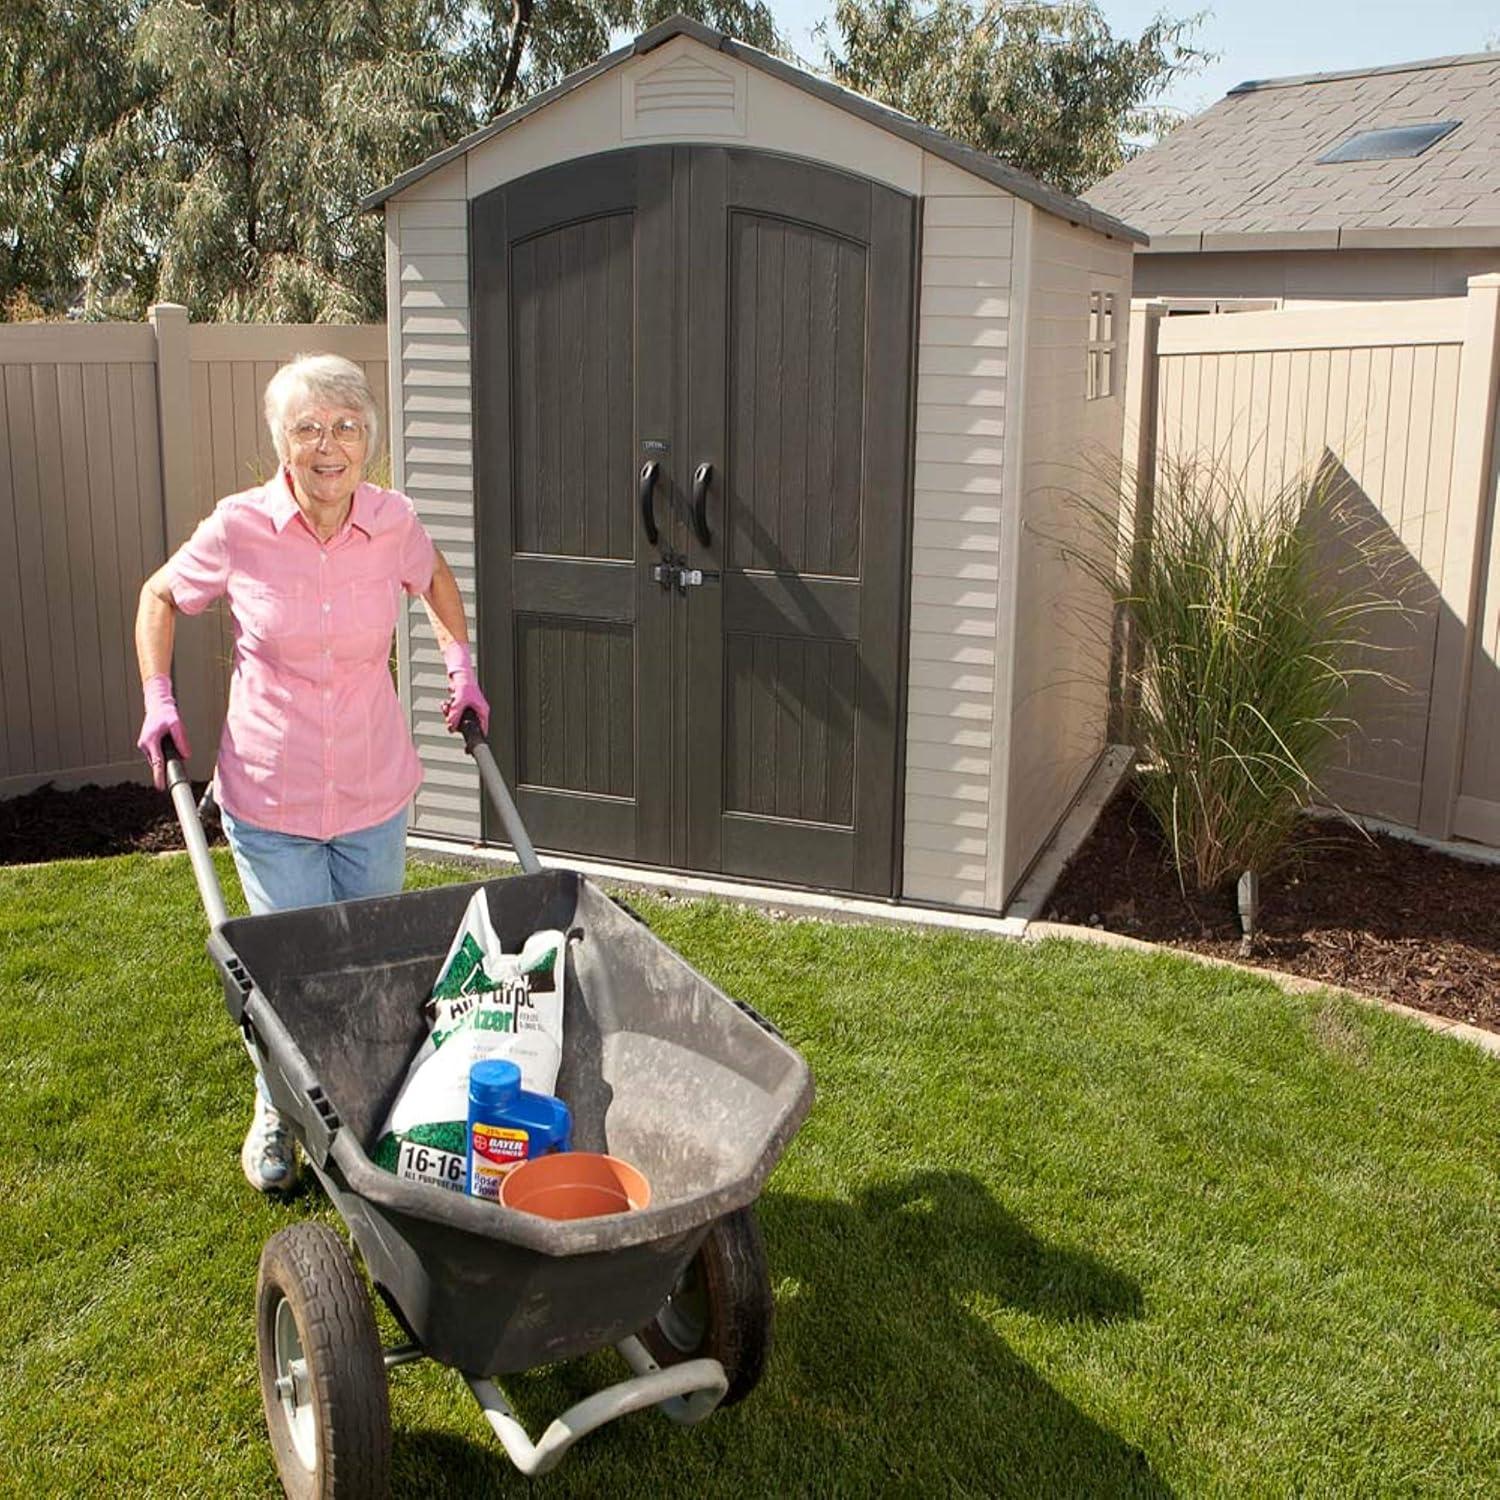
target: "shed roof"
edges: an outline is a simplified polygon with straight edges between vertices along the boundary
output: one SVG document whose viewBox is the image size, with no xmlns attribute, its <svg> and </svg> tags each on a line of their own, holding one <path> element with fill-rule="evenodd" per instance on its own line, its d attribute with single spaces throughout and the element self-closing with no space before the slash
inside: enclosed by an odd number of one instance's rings
<svg viewBox="0 0 1500 1500">
<path fill-rule="evenodd" d="M 1374 68 L 1247 82 L 1088 191 L 1091 204 L 1147 226 L 1153 252 L 1500 245 L 1500 53 L 1479 53 Z M 1319 163 L 1318 158 L 1359 132 L 1403 125 L 1455 121 L 1458 126 L 1414 158 Z"/>
<path fill-rule="evenodd" d="M 1014 166 L 964 144 L 892 108 L 812 74 L 680 14 L 658 24 L 629 43 L 524 104 L 506 112 L 476 132 L 422 162 L 361 202 L 361 210 L 371 211 L 422 178 L 514 126 L 546 106 L 635 57 L 651 51 L 680 35 L 713 50 L 719 51 L 895 135 L 1067 221 L 1086 226 L 1111 237 L 1144 245 L 1147 235 L 1102 209 L 1049 187 Z"/>
</svg>

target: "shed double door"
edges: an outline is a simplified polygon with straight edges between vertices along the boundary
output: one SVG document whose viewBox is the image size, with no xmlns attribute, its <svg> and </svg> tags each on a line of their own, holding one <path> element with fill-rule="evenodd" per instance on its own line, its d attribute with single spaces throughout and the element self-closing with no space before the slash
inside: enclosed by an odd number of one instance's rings
<svg viewBox="0 0 1500 1500">
<path fill-rule="evenodd" d="M 799 161 L 742 150 L 641 148 L 583 159 L 500 187 L 474 201 L 471 218 L 480 606 L 485 684 L 496 712 L 491 738 L 535 843 L 555 851 L 889 895 L 896 879 L 901 681 L 906 612 L 914 201 L 872 182 Z"/>
</svg>

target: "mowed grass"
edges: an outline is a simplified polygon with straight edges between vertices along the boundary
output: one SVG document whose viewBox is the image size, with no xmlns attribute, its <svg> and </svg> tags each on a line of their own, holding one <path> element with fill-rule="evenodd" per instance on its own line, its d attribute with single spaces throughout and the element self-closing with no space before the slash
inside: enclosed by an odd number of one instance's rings
<svg viewBox="0 0 1500 1500">
<path fill-rule="evenodd" d="M 778 1301 L 777 1345 L 767 1379 L 747 1403 L 689 1431 L 642 1413 L 585 1440 L 536 1492 L 563 1495 L 1493 1494 L 1500 1486 L 1500 1065 L 1475 1050 L 1334 999 L 1290 999 L 1261 981 L 1168 958 L 779 921 L 722 905 L 639 902 L 658 934 L 727 990 L 776 1020 L 813 1065 L 818 1102 L 760 1202 Z M 132 858 L 0 871 L 0 1489 L 23 1495 L 262 1495 L 276 1490 L 254 1372 L 253 1295 L 260 1246 L 281 1225 L 333 1215 L 315 1188 L 282 1205 L 251 1194 L 236 1161 L 250 1098 L 249 1066 L 222 1009 L 185 860 Z M 391 1376 L 397 1493 L 454 1496 L 526 1494 L 456 1374 L 424 1363 Z M 623 1369 L 609 1354 L 508 1382 L 534 1434 L 562 1407 Z M 452 880 L 455 872 L 413 867 L 413 882 Z"/>
</svg>

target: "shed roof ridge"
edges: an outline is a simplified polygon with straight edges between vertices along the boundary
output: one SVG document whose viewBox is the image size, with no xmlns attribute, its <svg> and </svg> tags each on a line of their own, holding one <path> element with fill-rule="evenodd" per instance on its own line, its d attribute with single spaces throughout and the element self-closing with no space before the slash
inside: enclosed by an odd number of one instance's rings
<svg viewBox="0 0 1500 1500">
<path fill-rule="evenodd" d="M 1500 64 L 1500 52 L 1482 51 L 1471 53 L 1450 55 L 1399 63 L 1244 81 L 1226 91 L 1225 98 L 1272 89 L 1297 87 L 1369 77 L 1419 72 L 1485 63 Z"/>
<path fill-rule="evenodd" d="M 680 35 L 726 55 L 892 133 L 1068 222 L 1085 225 L 1098 233 L 1145 245 L 1149 235 L 1081 198 L 1046 185 L 1017 166 L 960 141 L 892 107 L 680 14 L 662 21 L 624 45 L 396 177 L 391 183 L 360 200 L 360 212 L 372 211 L 409 186 L 545 107 L 635 56 L 644 55 Z"/>
</svg>

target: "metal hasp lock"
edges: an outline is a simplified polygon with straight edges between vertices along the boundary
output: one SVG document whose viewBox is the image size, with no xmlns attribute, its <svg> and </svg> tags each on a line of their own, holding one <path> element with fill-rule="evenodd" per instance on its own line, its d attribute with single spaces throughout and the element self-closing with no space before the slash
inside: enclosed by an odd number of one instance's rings
<svg viewBox="0 0 1500 1500">
<path fill-rule="evenodd" d="M 688 588 L 701 586 L 706 582 L 718 582 L 721 576 L 720 571 L 686 567 L 686 558 L 668 553 L 662 561 L 652 567 L 652 577 L 665 591 L 675 587 L 679 593 L 685 595 Z"/>
</svg>

